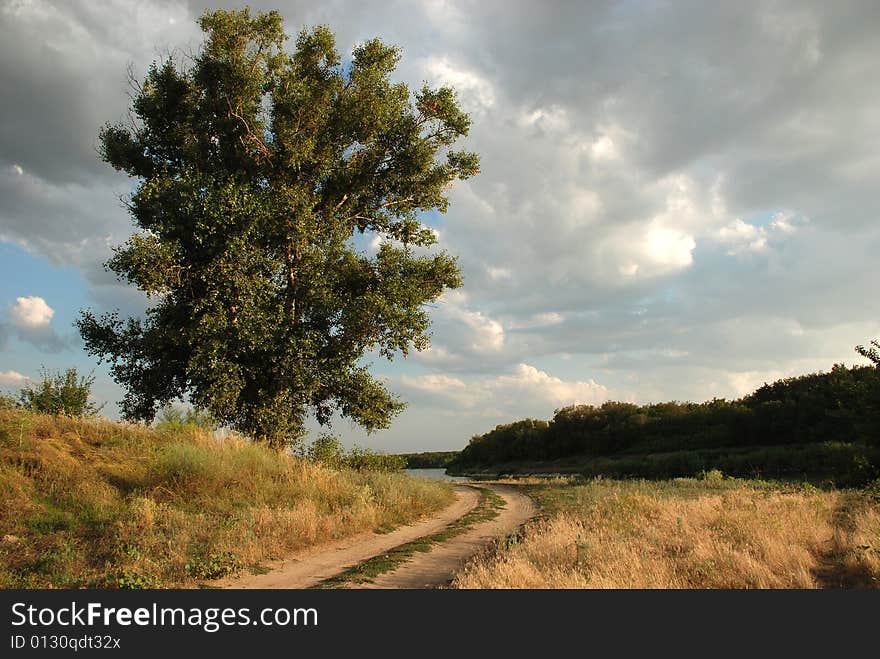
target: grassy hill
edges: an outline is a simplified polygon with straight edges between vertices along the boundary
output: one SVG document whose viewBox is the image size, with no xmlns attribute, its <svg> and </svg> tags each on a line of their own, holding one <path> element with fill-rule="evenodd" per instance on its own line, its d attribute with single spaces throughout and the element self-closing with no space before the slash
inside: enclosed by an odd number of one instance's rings
<svg viewBox="0 0 880 659">
<path fill-rule="evenodd" d="M 259 571 L 261 562 L 310 545 L 362 531 L 387 529 L 448 505 L 453 493 L 445 483 L 408 478 L 402 474 L 332 469 L 239 440 L 216 440 L 194 427 L 173 433 L 162 433 L 140 426 L 36 414 L 18 409 L 0 409 L 0 588 L 89 587 L 130 588 L 190 586 L 243 570 Z"/>
</svg>

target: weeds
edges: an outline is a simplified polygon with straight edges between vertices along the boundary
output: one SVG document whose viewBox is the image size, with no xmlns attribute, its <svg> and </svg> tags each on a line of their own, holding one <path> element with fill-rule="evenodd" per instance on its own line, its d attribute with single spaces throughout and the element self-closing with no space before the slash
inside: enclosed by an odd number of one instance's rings
<svg viewBox="0 0 880 659">
<path fill-rule="evenodd" d="M 528 525 L 521 541 L 497 545 L 496 550 L 472 562 L 453 584 L 461 588 L 773 588 L 880 587 L 880 516 L 880 508 L 869 492 L 854 490 L 822 490 L 810 485 L 737 480 L 709 471 L 699 479 L 684 478 L 667 481 L 621 481 L 598 479 L 579 485 L 541 484 L 527 487 L 544 509 L 544 517 Z"/>
<path fill-rule="evenodd" d="M 102 420 L 38 414 L 10 407 L 0 409 L 0 536 L 0 588 L 84 587 L 141 588 L 193 586 L 199 581 L 238 571 L 314 544 L 360 532 L 401 525 L 450 504 L 454 495 L 446 483 L 412 479 L 400 474 L 330 468 L 236 439 L 216 440 L 199 428 L 188 426 L 176 434 Z"/>
</svg>

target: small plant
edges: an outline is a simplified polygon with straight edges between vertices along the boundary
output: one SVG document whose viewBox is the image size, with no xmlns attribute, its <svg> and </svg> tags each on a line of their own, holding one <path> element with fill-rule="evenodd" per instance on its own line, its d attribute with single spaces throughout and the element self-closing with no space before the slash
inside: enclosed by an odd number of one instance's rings
<svg viewBox="0 0 880 659">
<path fill-rule="evenodd" d="M 162 587 L 161 580 L 156 577 L 140 574 L 132 570 L 126 570 L 119 574 L 115 584 L 118 589 L 129 590 L 157 589 Z"/>
<path fill-rule="evenodd" d="M 196 407 L 182 408 L 169 403 L 163 407 L 158 416 L 155 426 L 158 431 L 173 433 L 180 432 L 188 428 L 195 428 L 211 432 L 218 429 L 220 425 L 208 411 Z"/>
<path fill-rule="evenodd" d="M 698 477 L 699 480 L 705 481 L 713 484 L 722 482 L 725 478 L 724 474 L 721 470 L 715 469 L 709 470 L 703 470 L 699 472 Z"/>
<path fill-rule="evenodd" d="M 93 372 L 86 376 L 79 376 L 76 368 L 68 368 L 63 374 L 59 371 L 51 371 L 43 367 L 40 372 L 41 380 L 38 385 L 28 385 L 20 390 L 20 402 L 21 406 L 34 412 L 75 417 L 94 417 L 103 408 L 103 404 L 97 406 L 89 400 L 92 386 L 95 378 Z"/>
<path fill-rule="evenodd" d="M 237 555 L 231 552 L 215 552 L 205 557 L 195 559 L 184 566 L 187 573 L 196 578 L 207 579 L 217 579 L 239 571 L 242 568 L 241 563 Z"/>
<path fill-rule="evenodd" d="M 315 439 L 304 453 L 304 457 L 309 460 L 335 469 L 346 468 L 358 471 L 389 472 L 403 471 L 406 467 L 407 461 L 405 456 L 384 454 L 360 447 L 355 447 L 346 453 L 344 448 L 339 439 L 332 435 L 324 434 Z"/>
<path fill-rule="evenodd" d="M 306 456 L 310 461 L 323 464 L 332 468 L 339 468 L 343 465 L 345 458 L 344 448 L 339 439 L 332 435 L 326 434 L 322 434 L 312 442 L 307 451 Z"/>
<path fill-rule="evenodd" d="M 397 455 L 381 454 L 365 448 L 355 447 L 345 456 L 344 463 L 349 468 L 361 471 L 388 472 L 392 472 L 401 471 L 406 468 L 406 460 L 403 456 Z"/>
</svg>

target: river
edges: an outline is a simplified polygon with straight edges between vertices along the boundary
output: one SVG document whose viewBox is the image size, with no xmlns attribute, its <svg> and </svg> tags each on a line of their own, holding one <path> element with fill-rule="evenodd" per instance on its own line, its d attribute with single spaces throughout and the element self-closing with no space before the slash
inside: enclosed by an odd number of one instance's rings
<svg viewBox="0 0 880 659">
<path fill-rule="evenodd" d="M 457 482 L 471 480 L 467 477 L 459 476 L 451 476 L 446 474 L 444 468 L 423 468 L 421 469 L 406 469 L 405 472 L 407 475 L 435 480 L 455 481 Z"/>
</svg>

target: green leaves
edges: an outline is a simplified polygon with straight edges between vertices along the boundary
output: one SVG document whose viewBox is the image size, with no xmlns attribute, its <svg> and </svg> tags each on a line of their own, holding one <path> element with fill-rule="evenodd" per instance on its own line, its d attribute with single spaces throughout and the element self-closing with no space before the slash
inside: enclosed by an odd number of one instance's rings
<svg viewBox="0 0 880 659">
<path fill-rule="evenodd" d="M 167 402 L 184 395 L 223 423 L 278 446 L 302 436 L 309 412 L 324 424 L 340 413 L 370 430 L 386 427 L 404 406 L 364 369 L 361 358 L 373 349 L 388 358 L 428 346 L 429 320 L 423 306 L 462 282 L 455 259 L 443 252 L 429 253 L 437 235 L 420 221 L 421 210 L 446 211 L 448 185 L 479 172 L 478 156 L 449 147 L 467 132 L 471 121 L 457 106 L 453 89 L 423 87 L 414 97 L 406 85 L 390 81 L 401 51 L 374 38 L 355 49 L 350 64 L 343 66 L 331 30 L 324 26 L 299 33 L 293 53 L 282 50 L 285 37 L 278 12 L 253 15 L 247 10 L 206 12 L 198 22 L 207 35 L 203 46 L 188 68 L 170 60 L 153 65 L 132 104 L 133 123 L 107 126 L 100 132 L 101 155 L 108 163 L 140 180 L 128 206 L 138 231 L 107 263 L 107 267 L 157 300 L 145 318 L 123 322 L 113 314 L 98 318 L 85 310 L 78 325 L 90 352 L 110 362 L 114 378 L 128 390 L 122 408 L 128 418 L 148 420 Z M 376 256 L 357 250 L 352 237 L 359 232 L 384 240 Z"/>
<path fill-rule="evenodd" d="M 51 371 L 43 367 L 41 371 L 41 383 L 28 385 L 20 390 L 20 403 L 24 408 L 40 413 L 80 417 L 95 416 L 104 405 L 95 405 L 89 398 L 95 375 L 78 376 L 76 368 L 69 368 L 63 374 L 59 371 Z"/>
</svg>

